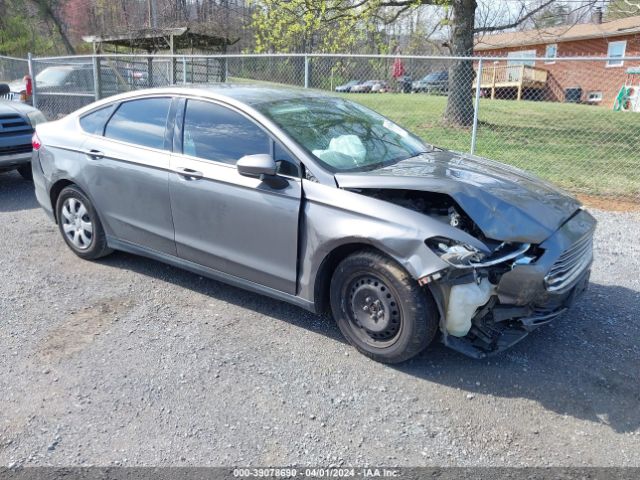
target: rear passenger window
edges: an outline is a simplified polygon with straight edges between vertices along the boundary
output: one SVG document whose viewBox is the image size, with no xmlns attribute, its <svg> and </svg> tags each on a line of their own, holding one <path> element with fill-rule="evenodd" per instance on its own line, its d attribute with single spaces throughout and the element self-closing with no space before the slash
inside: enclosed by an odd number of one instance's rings
<svg viewBox="0 0 640 480">
<path fill-rule="evenodd" d="M 109 105 L 109 106 L 96 110 L 80 118 L 80 124 L 82 129 L 88 133 L 102 135 L 104 129 L 104 125 L 113 109 L 113 105 Z"/>
<path fill-rule="evenodd" d="M 209 102 L 188 99 L 185 114 L 183 140 L 183 153 L 204 159 L 233 164 L 243 156 L 253 154 L 269 154 L 271 150 L 270 138 L 260 127 L 242 115 L 225 107 Z"/>
<path fill-rule="evenodd" d="M 123 141 L 147 147 L 160 149 L 164 148 L 165 131 L 168 113 L 171 102 L 171 98 L 150 98 L 128 101 L 121 104 L 109 121 L 105 130 L 105 137 Z"/>
</svg>

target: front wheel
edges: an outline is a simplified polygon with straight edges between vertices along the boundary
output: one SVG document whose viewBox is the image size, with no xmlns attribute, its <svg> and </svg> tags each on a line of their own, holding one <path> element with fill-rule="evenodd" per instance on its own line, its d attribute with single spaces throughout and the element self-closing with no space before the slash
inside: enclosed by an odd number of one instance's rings
<svg viewBox="0 0 640 480">
<path fill-rule="evenodd" d="M 418 354 L 428 346 L 436 335 L 439 323 L 437 309 L 433 300 L 401 266 L 391 259 L 373 250 L 356 252 L 344 259 L 338 266 L 331 280 L 330 293 L 332 313 L 341 331 L 348 341 L 362 353 L 377 361 L 385 363 L 400 363 Z"/>
</svg>

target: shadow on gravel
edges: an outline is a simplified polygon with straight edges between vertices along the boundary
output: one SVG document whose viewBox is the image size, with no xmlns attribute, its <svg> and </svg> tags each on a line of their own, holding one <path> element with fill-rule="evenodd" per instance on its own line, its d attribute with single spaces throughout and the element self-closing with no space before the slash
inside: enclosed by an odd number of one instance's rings
<svg viewBox="0 0 640 480">
<path fill-rule="evenodd" d="M 566 314 L 551 325 L 538 329 L 509 351 L 483 361 L 472 360 L 447 349 L 441 345 L 430 349 L 415 359 L 396 367 L 401 372 L 433 382 L 475 393 L 508 398 L 520 398 L 537 402 L 553 412 L 608 425 L 617 432 L 633 432 L 640 429 L 640 323 L 640 292 L 617 286 L 592 284 L 584 297 Z"/>
<path fill-rule="evenodd" d="M 0 172 L 0 212 L 11 212 L 38 208 L 38 204 L 35 195 L 33 182 L 24 180 L 16 171 Z"/>
<path fill-rule="evenodd" d="M 257 294 L 210 279 L 192 273 L 154 260 L 122 252 L 115 253 L 97 261 L 103 264 L 117 268 L 122 268 L 163 280 L 204 295 L 263 314 L 322 335 L 342 343 L 347 344 L 334 321 L 327 315 L 316 315 L 296 306 L 263 295 Z"/>
</svg>

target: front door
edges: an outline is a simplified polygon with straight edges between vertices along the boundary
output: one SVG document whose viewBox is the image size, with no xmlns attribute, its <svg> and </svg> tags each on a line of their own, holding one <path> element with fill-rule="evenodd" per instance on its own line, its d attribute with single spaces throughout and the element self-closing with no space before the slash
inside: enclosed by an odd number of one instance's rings
<svg viewBox="0 0 640 480">
<path fill-rule="evenodd" d="M 248 178 L 238 174 L 235 164 L 239 158 L 247 154 L 273 153 L 274 141 L 260 126 L 243 114 L 229 107 L 204 100 L 188 99 L 185 107 L 178 115 L 177 123 L 181 128 L 178 151 L 172 156 L 169 187 L 178 256 L 185 259 L 237 277 L 291 294 L 296 294 L 298 223 L 301 195 L 301 180 L 287 174 L 284 185 L 272 186 L 256 178 Z"/>
</svg>

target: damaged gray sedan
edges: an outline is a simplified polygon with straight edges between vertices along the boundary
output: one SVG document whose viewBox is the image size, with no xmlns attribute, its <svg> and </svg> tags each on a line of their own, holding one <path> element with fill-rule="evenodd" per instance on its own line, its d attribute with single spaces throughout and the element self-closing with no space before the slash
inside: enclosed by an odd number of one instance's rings
<svg viewBox="0 0 640 480">
<path fill-rule="evenodd" d="M 477 358 L 500 352 L 564 312 L 588 286 L 595 220 L 579 203 L 554 187 L 520 170 L 478 157 L 452 152 L 430 145 L 384 117 L 350 101 L 308 92 L 250 87 L 221 86 L 204 89 L 173 88 L 133 92 L 97 102 L 55 122 L 39 125 L 34 136 L 33 174 L 38 202 L 58 225 L 65 243 L 80 257 L 94 260 L 116 249 L 142 255 L 318 312 L 330 308 L 344 337 L 361 352 L 381 362 L 401 362 L 424 350 L 436 337 L 451 348 Z"/>
</svg>

